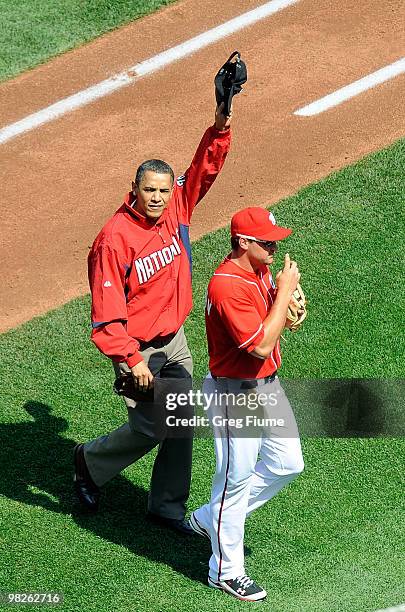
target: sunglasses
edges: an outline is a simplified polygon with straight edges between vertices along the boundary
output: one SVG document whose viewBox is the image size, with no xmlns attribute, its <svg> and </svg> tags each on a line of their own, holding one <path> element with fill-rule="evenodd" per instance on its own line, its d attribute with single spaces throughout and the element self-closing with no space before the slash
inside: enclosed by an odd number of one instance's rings
<svg viewBox="0 0 405 612">
<path fill-rule="evenodd" d="M 262 245 L 263 245 L 264 248 L 268 249 L 272 249 L 276 250 L 277 248 L 277 242 L 275 241 L 269 241 L 252 238 L 251 241 L 256 242 Z"/>
</svg>

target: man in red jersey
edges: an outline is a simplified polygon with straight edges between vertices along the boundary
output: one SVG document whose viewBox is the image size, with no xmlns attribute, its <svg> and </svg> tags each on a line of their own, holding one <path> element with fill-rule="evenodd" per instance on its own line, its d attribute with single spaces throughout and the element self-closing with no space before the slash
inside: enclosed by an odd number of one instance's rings
<svg viewBox="0 0 405 612">
<path fill-rule="evenodd" d="M 192 361 L 182 326 L 192 307 L 190 221 L 194 208 L 207 192 L 221 170 L 230 147 L 230 130 L 231 116 L 223 116 L 222 105 L 216 109 L 215 124 L 206 130 L 187 172 L 175 181 L 172 167 L 160 160 L 147 160 L 138 169 L 132 187 L 123 204 L 103 228 L 95 240 L 88 257 L 89 279 L 92 296 L 92 339 L 99 350 L 113 361 L 117 377 L 124 373 L 131 373 L 137 392 L 146 392 L 153 387 L 159 378 L 171 379 L 176 390 L 191 388 Z M 159 444 L 153 469 L 148 504 L 148 516 L 153 521 L 186 534 L 194 533 L 184 519 L 191 478 L 192 432 L 178 436 L 162 435 L 164 408 L 156 402 L 140 401 L 124 395 L 129 421 L 109 434 L 75 447 L 75 490 L 80 502 L 93 512 L 98 509 L 100 493 L 99 487 Z"/>
<path fill-rule="evenodd" d="M 217 269 L 209 284 L 206 307 L 206 326 L 208 342 L 210 373 L 204 381 L 203 392 L 214 434 L 216 457 L 216 472 L 213 480 L 211 501 L 193 512 L 189 522 L 194 531 L 211 539 L 212 551 L 209 566 L 208 584 L 243 600 L 258 601 L 266 598 L 266 591 L 247 575 L 244 566 L 244 526 L 246 517 L 274 496 L 304 469 L 298 432 L 293 412 L 277 376 L 277 369 L 281 366 L 280 335 L 288 323 L 286 319 L 289 304 L 297 308 L 292 295 L 300 278 L 297 264 L 286 255 L 283 269 L 277 275 L 275 284 L 268 267 L 272 264 L 278 241 L 287 237 L 291 230 L 277 226 L 273 214 L 264 209 L 252 207 L 238 212 L 231 218 L 232 252 Z"/>
</svg>

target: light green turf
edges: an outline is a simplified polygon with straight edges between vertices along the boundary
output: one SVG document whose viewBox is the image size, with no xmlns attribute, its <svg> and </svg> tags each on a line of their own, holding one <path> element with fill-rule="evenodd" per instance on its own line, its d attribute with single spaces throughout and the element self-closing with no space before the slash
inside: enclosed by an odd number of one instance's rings
<svg viewBox="0 0 405 612">
<path fill-rule="evenodd" d="M 159 7 L 169 4 L 172 0 L 0 0 L 0 82 L 48 60 L 52 57 L 87 42 L 104 33 L 154 11 Z"/>
<path fill-rule="evenodd" d="M 73 443 L 104 433 L 123 422 L 124 408 L 111 392 L 112 375 L 110 365 L 89 342 L 89 298 L 79 299 L 0 337 L 1 367 L 0 494 L 1 589 L 64 591 L 64 611 L 177 611 L 240 610 L 242 604 L 205 586 L 209 548 L 204 539 L 185 540 L 145 524 L 146 495 L 153 453 L 108 484 L 102 510 L 97 517 L 85 517 L 72 508 L 70 484 Z M 405 147 L 405 140 L 300 192 L 275 207 L 278 222 L 294 226 L 294 236 L 281 248 L 278 265 L 286 249 L 299 260 L 309 300 L 309 317 L 300 333 L 286 337 L 282 375 L 287 378 L 367 377 L 404 378 L 404 231 L 403 226 Z M 405 569 L 401 552 L 404 535 L 403 476 L 405 467 L 403 438 L 306 438 L 303 443 L 306 468 L 304 474 L 247 522 L 247 569 L 270 593 L 261 609 L 276 612 L 368 612 L 404 601 Z M 209 276 L 228 248 L 228 233 L 224 230 L 207 236 L 194 245 L 195 308 L 187 323 L 187 335 L 194 355 L 197 376 L 202 376 L 207 366 L 203 324 L 204 293 Z M 190 509 L 207 500 L 214 461 L 211 439 L 196 439 Z"/>
</svg>

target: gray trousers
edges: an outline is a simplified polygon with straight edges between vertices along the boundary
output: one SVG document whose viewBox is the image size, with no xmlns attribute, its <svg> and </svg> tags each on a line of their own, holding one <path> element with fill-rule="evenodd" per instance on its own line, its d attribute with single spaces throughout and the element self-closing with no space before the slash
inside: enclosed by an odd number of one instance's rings
<svg viewBox="0 0 405 612">
<path fill-rule="evenodd" d="M 97 485 L 101 486 L 155 447 L 159 446 L 152 473 L 148 503 L 148 511 L 169 518 L 180 519 L 184 518 L 190 488 L 193 433 L 189 427 L 182 432 L 177 430 L 175 436 L 165 425 L 166 409 L 162 402 L 140 402 L 124 397 L 128 412 L 128 422 L 108 434 L 88 442 L 84 446 L 85 459 L 91 476 Z M 172 392 L 187 392 L 192 386 L 192 360 L 182 327 L 174 336 L 156 339 L 148 343 L 141 344 L 140 351 L 149 368 L 155 377 L 155 388 L 161 377 Z M 130 371 L 125 362 L 113 365 L 117 376 L 122 371 Z M 193 416 L 192 408 L 188 406 L 183 409 L 183 416 Z"/>
</svg>

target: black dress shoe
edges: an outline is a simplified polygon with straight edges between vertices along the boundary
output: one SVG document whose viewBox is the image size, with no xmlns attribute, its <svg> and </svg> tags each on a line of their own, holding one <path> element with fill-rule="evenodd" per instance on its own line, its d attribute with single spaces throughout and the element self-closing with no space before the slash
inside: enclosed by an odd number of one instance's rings
<svg viewBox="0 0 405 612">
<path fill-rule="evenodd" d="M 77 444 L 74 449 L 74 466 L 75 470 L 74 477 L 74 489 L 81 505 L 93 512 L 97 512 L 99 504 L 100 492 L 99 488 L 94 482 L 91 477 L 87 467 L 84 455 L 84 449 L 83 444 Z"/>
<path fill-rule="evenodd" d="M 187 535 L 195 535 L 193 530 L 185 519 L 177 519 L 169 518 L 154 514 L 155 513 L 147 512 L 147 518 L 152 522 L 160 526 L 165 527 L 182 534 Z"/>
</svg>

